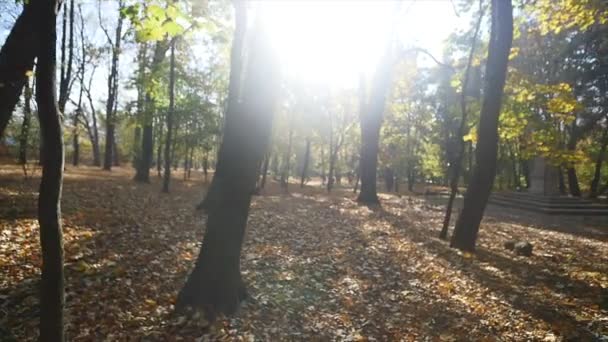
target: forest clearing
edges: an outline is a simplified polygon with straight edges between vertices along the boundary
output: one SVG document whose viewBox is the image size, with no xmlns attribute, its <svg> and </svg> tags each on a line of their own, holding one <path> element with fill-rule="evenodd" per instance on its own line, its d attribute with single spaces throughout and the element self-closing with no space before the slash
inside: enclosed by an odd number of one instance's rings
<svg viewBox="0 0 608 342">
<path fill-rule="evenodd" d="M 65 238 L 67 333 L 74 340 L 149 340 L 153 341 L 232 340 L 350 340 L 355 341 L 420 340 L 426 338 L 442 341 L 475 340 L 590 340 L 608 334 L 608 230 L 579 221 L 557 220 L 555 226 L 527 220 L 525 213 L 490 206 L 482 227 L 477 254 L 461 253 L 436 237 L 441 226 L 443 209 L 425 200 L 425 196 L 382 194 L 383 207 L 371 208 L 357 204 L 350 188 L 343 188 L 329 194 L 320 186 L 307 185 L 303 191 L 294 184 L 287 195 L 273 181 L 263 195 L 254 197 L 243 253 L 242 271 L 251 296 L 235 318 L 219 319 L 214 323 L 172 315 L 176 295 L 195 259 L 204 226 L 204 216 L 194 210 L 201 196 L 202 172 L 194 172 L 190 181 L 184 181 L 179 172 L 174 181 L 174 192 L 160 194 L 160 183 L 155 176 L 151 184 L 132 183 L 133 171 L 120 168 L 110 174 L 91 167 L 67 168 L 63 204 Z M 1 292 L 0 323 L 15 334 L 17 340 L 31 339 L 36 335 L 37 288 L 41 260 L 35 216 L 36 179 L 24 180 L 19 168 L 2 166 L 0 188 L 0 248 Z M 517 256 L 502 246 L 508 239 L 527 240 L 534 244 L 533 257 Z"/>
</svg>

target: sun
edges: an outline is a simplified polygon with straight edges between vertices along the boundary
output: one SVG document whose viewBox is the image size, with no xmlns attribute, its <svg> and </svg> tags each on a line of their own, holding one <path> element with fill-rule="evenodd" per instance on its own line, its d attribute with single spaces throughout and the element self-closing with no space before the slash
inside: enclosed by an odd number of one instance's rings
<svg viewBox="0 0 608 342">
<path fill-rule="evenodd" d="M 383 51 L 384 43 L 388 37 L 391 2 L 385 1 L 374 2 L 354 1 L 270 1 L 260 3 L 272 43 L 276 49 L 285 72 L 290 76 L 305 81 L 343 84 L 357 81 L 360 73 L 371 73 Z"/>
<path fill-rule="evenodd" d="M 444 39 L 457 28 L 466 25 L 467 18 L 459 18 L 449 1 L 405 1 L 398 7 L 395 1 L 324 1 L 317 0 L 295 1 L 257 1 L 266 25 L 269 30 L 269 37 L 279 56 L 285 75 L 305 82 L 322 83 L 341 86 L 356 86 L 361 73 L 368 75 L 372 74 L 390 36 L 392 19 L 397 15 L 395 31 L 402 47 L 414 46 L 423 48 L 440 56 Z"/>
</svg>

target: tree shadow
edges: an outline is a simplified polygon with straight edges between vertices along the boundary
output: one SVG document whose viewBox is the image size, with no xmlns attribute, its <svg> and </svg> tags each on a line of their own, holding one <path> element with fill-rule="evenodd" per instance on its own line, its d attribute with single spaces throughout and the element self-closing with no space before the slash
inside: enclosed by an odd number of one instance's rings
<svg viewBox="0 0 608 342">
<path fill-rule="evenodd" d="M 595 305 L 601 305 L 600 301 L 608 295 L 607 291 L 598 286 L 592 286 L 586 282 L 561 274 L 558 266 L 552 267 L 545 264 L 539 266 L 534 261 L 528 262 L 526 258 L 516 256 L 506 257 L 486 248 L 478 248 L 474 258 L 467 258 L 451 248 L 444 242 L 417 229 L 407 229 L 407 237 L 435 256 L 445 261 L 450 268 L 461 271 L 468 278 L 498 294 L 512 307 L 548 324 L 552 331 L 568 338 L 574 338 L 584 340 L 592 340 L 597 338 L 572 311 L 582 304 L 590 306 Z M 394 223 L 401 218 L 386 210 L 383 214 L 392 218 Z M 570 299 L 569 305 L 555 304 L 565 299 Z M 404 230 L 402 225 L 396 225 L 396 229 Z"/>
<path fill-rule="evenodd" d="M 604 242 L 608 242 L 608 229 L 605 228 L 608 224 L 608 218 L 594 217 L 570 216 L 550 215 L 514 208 L 508 208 L 489 203 L 484 214 L 484 220 L 492 219 L 506 223 L 522 225 L 535 229 L 555 232 L 569 234 L 573 236 L 586 238 Z M 445 207 L 447 199 L 441 196 L 419 196 L 418 198 L 422 199 L 430 205 L 436 207 L 441 211 L 445 211 Z M 456 198 L 454 206 L 453 213 L 458 213 L 462 205 L 462 198 Z"/>
</svg>

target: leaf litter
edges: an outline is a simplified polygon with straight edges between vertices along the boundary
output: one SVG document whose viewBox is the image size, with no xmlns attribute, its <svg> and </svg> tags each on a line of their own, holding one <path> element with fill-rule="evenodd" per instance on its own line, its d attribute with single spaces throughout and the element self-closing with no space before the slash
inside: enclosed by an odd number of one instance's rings
<svg viewBox="0 0 608 342">
<path fill-rule="evenodd" d="M 456 341 L 463 340 L 544 341 L 608 339 L 608 228 L 600 223 L 577 220 L 556 220 L 490 206 L 482 226 L 476 254 L 461 253 L 448 247 L 448 243 L 436 238 L 442 222 L 442 210 L 436 200 L 418 196 L 399 196 L 381 193 L 382 207 L 358 206 L 350 189 L 340 188 L 328 195 L 321 186 L 290 187 L 291 193 L 283 193 L 274 182 L 253 201 L 242 257 L 242 272 L 251 296 L 235 316 L 210 323 L 202 317 L 175 317 L 172 312 L 176 296 L 196 258 L 204 228 L 204 217 L 192 209 L 202 197 L 203 177 L 197 172 L 188 182 L 175 175 L 171 194 L 161 194 L 159 181 L 154 177 L 152 184 L 135 184 L 130 170 L 120 168 L 108 173 L 90 167 L 67 168 L 62 201 L 66 268 L 66 331 L 71 341 L 118 341 L 135 340 L 158 341 L 273 341 L 284 340 L 343 341 Z M 4 166 L 0 169 L 0 334 L 4 328 L 17 340 L 33 340 L 37 337 L 38 295 L 40 256 L 36 215 L 37 178 L 24 181 L 16 167 Z M 525 240 L 534 244 L 534 255 L 529 258 L 516 256 L 502 247 L 506 240 Z"/>
</svg>

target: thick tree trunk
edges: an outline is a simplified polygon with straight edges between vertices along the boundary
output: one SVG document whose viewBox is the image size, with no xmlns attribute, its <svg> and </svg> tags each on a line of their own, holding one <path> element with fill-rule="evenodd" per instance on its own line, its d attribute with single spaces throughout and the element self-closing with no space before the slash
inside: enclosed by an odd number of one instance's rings
<svg viewBox="0 0 608 342">
<path fill-rule="evenodd" d="M 462 169 L 462 164 L 464 156 L 466 142 L 464 140 L 465 131 L 467 126 L 467 118 L 468 114 L 467 110 L 466 93 L 468 88 L 470 77 L 470 72 L 475 52 L 478 37 L 480 30 L 484 12 L 483 9 L 483 1 L 480 0 L 479 7 L 479 16 L 471 43 L 471 48 L 469 54 L 464 76 L 460 98 L 461 120 L 457 133 L 458 143 L 458 151 L 455 157 L 455 161 L 452 170 L 452 176 L 450 180 L 450 194 L 446 208 L 442 229 L 439 235 L 440 239 L 446 239 L 447 237 L 452 212 L 453 204 L 455 197 L 458 192 L 458 183 Z"/>
<path fill-rule="evenodd" d="M 29 84 L 28 80 L 25 85 L 24 104 L 23 122 L 22 123 L 19 141 L 20 141 L 19 152 L 19 163 L 24 166 L 27 164 L 27 154 L 28 146 L 29 134 L 31 123 L 31 106 L 32 90 Z"/>
<path fill-rule="evenodd" d="M 479 136 L 476 152 L 476 164 L 471 184 L 467 189 L 465 196 L 463 208 L 458 218 L 450 246 L 463 250 L 474 251 L 479 227 L 492 187 L 496 171 L 498 136 L 498 121 L 504 88 L 509 54 L 512 42 L 513 26 L 512 5 L 511 0 L 492 0 L 492 20 L 491 37 L 489 45 L 483 99 L 478 132 Z"/>
<path fill-rule="evenodd" d="M 174 37 L 171 42 L 170 53 L 169 97 L 169 108 L 166 119 L 167 131 L 165 145 L 165 161 L 164 174 L 162 192 L 169 193 L 169 185 L 171 174 L 171 168 L 170 168 L 172 157 L 170 154 L 171 150 L 171 145 L 173 141 L 172 135 L 173 131 L 174 98 L 175 72 L 175 45 L 176 41 Z"/>
<path fill-rule="evenodd" d="M 182 311 L 186 306 L 206 310 L 211 319 L 218 313 L 231 314 L 235 312 L 246 293 L 240 271 L 240 256 L 252 193 L 255 188 L 257 168 L 266 150 L 273 115 L 274 101 L 278 86 L 274 58 L 270 55 L 272 47 L 268 46 L 264 35 L 254 33 L 251 37 L 252 43 L 243 90 L 243 103 L 229 113 L 232 119 L 226 122 L 216 173 L 212 183 L 222 183 L 212 205 L 207 208 L 208 215 L 207 228 L 195 267 L 177 298 L 176 311 Z"/>
<path fill-rule="evenodd" d="M 306 181 L 307 175 L 308 167 L 310 156 L 311 139 L 307 137 L 306 142 L 306 146 L 303 165 L 302 169 L 301 178 L 300 188 L 303 188 Z"/>
<path fill-rule="evenodd" d="M 37 7 L 31 2 L 25 2 L 24 9 L 11 30 L 6 40 L 0 50 L 0 137 L 2 136 L 9 122 L 15 107 L 19 100 L 21 93 L 28 78 L 28 72 L 33 70 L 34 60 L 37 54 L 39 46 L 40 33 L 35 29 L 31 29 L 36 26 Z"/>
<path fill-rule="evenodd" d="M 384 56 L 380 61 L 373 80 L 369 101 L 366 100 L 365 85 L 362 79 L 360 83 L 360 106 L 361 140 L 360 169 L 361 189 L 357 201 L 366 204 L 379 204 L 379 200 L 377 194 L 377 171 L 380 130 L 382 123 L 385 101 L 390 85 L 392 66 L 392 42 L 390 42 Z"/>
<path fill-rule="evenodd" d="M 576 170 L 573 166 L 569 166 L 567 169 L 568 187 L 571 195 L 575 197 L 579 197 L 581 196 L 581 192 L 577 175 Z"/>
<path fill-rule="evenodd" d="M 608 128 L 606 128 L 603 133 L 601 140 L 601 147 L 595 163 L 594 176 L 590 184 L 590 189 L 589 198 L 596 199 L 599 193 L 598 189 L 601 178 L 601 172 L 602 166 L 605 156 L 608 145 Z"/>
<path fill-rule="evenodd" d="M 42 164 L 42 177 L 40 185 L 38 204 L 38 218 L 40 226 L 40 234 L 42 261 L 41 279 L 40 320 L 40 341 L 64 341 L 64 288 L 63 245 L 60 204 L 64 163 L 62 127 L 57 105 L 55 84 L 56 52 L 56 13 L 58 4 L 54 1 L 40 1 L 34 6 L 38 6 L 39 16 L 36 21 L 36 25 L 32 25 L 29 30 L 38 29 L 40 34 L 38 62 L 36 72 L 36 99 L 38 106 L 38 112 L 44 149 Z"/>
<path fill-rule="evenodd" d="M 228 100 L 224 122 L 224 132 L 227 125 L 235 118 L 231 117 L 237 113 L 241 95 L 238 90 L 241 88 L 243 63 L 243 47 L 246 28 L 247 30 L 247 12 L 245 2 L 241 1 L 234 1 L 235 11 L 235 28 L 231 50 L 229 89 Z M 215 189 L 221 184 L 212 182 L 203 200 L 197 206 L 197 210 L 205 210 L 208 203 L 215 200 L 207 197 L 216 195 Z M 216 167 L 214 171 L 214 178 L 221 174 L 222 170 Z M 218 150 L 218 163 L 219 161 L 219 153 L 222 152 Z"/>
<path fill-rule="evenodd" d="M 380 125 L 378 124 L 366 122 L 370 120 L 362 120 L 361 125 L 361 129 L 362 133 L 361 142 L 360 171 L 361 189 L 357 201 L 362 203 L 371 204 L 378 204 L 379 200 L 377 194 L 376 183 L 378 146 Z"/>
</svg>

